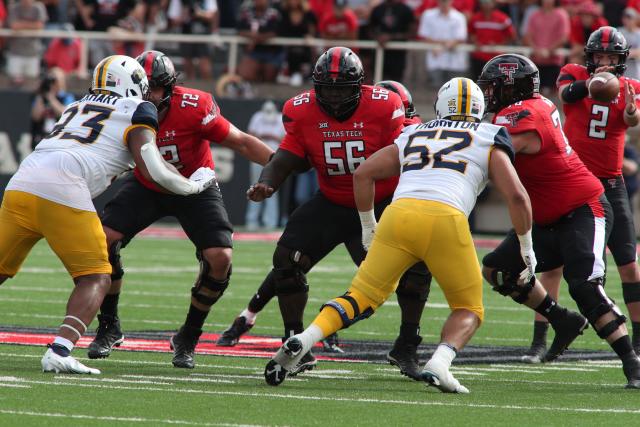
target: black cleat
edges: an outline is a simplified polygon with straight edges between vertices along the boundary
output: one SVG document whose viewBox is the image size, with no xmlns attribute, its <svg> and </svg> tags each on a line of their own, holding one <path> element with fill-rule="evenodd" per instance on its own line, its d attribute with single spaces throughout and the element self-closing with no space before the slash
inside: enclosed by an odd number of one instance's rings
<svg viewBox="0 0 640 427">
<path fill-rule="evenodd" d="M 299 362 L 294 369 L 289 372 L 289 376 L 293 377 L 297 375 L 306 371 L 310 371 L 314 369 L 317 364 L 317 360 L 310 350 L 301 358 Z"/>
<path fill-rule="evenodd" d="M 203 330 L 190 330 L 183 325 L 178 332 L 170 338 L 170 346 L 174 353 L 172 361 L 174 367 L 192 369 L 195 367 L 194 359 L 195 349 L 202 331 Z"/>
<path fill-rule="evenodd" d="M 522 363 L 535 364 L 541 364 L 547 351 L 546 343 L 532 343 L 530 347 L 521 358 Z"/>
<path fill-rule="evenodd" d="M 640 389 L 640 360 L 637 356 L 629 361 L 623 361 L 623 371 L 628 381 L 625 387 L 627 389 Z"/>
<path fill-rule="evenodd" d="M 276 386 L 281 384 L 291 372 L 296 371 L 296 374 L 302 372 L 299 368 L 303 363 L 302 359 L 310 354 L 310 351 L 303 356 L 301 355 L 302 345 L 298 338 L 293 337 L 286 340 L 271 360 L 266 365 L 264 373 L 265 380 L 269 385 Z M 313 361 L 313 367 L 317 363 L 311 354 Z"/>
<path fill-rule="evenodd" d="M 334 353 L 345 353 L 344 350 L 339 347 L 338 334 L 334 333 L 321 340 L 323 347 L 323 352 Z"/>
<path fill-rule="evenodd" d="M 402 374 L 417 381 L 422 381 L 422 370 L 419 364 L 419 359 L 417 353 L 417 349 L 423 338 L 417 335 L 415 338 L 408 340 L 402 337 L 398 337 L 395 341 L 392 350 L 388 353 L 386 357 L 390 364 L 397 366 Z"/>
<path fill-rule="evenodd" d="M 232 347 L 236 345 L 239 341 L 240 337 L 247 332 L 253 327 L 253 324 L 247 324 L 245 316 L 238 316 L 233 322 L 231 326 L 226 330 L 222 334 L 218 339 L 216 343 L 219 346 L 228 347 Z"/>
<path fill-rule="evenodd" d="M 105 315 L 99 314 L 98 317 L 99 323 L 94 340 L 89 345 L 87 354 L 90 359 L 107 358 L 114 347 L 118 347 L 124 342 L 124 336 L 121 330 L 118 316 Z"/>
<path fill-rule="evenodd" d="M 566 315 L 564 319 L 551 325 L 555 332 L 555 336 L 553 341 L 543 359 L 543 362 L 550 362 L 558 358 L 569 346 L 588 326 L 588 321 L 585 317 L 578 313 L 566 309 Z"/>
</svg>

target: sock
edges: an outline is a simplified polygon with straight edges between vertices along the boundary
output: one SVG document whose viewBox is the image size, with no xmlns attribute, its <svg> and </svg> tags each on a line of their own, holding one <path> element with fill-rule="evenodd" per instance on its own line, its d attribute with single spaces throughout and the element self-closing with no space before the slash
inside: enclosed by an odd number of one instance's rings
<svg viewBox="0 0 640 427">
<path fill-rule="evenodd" d="M 203 327 L 206 318 L 209 312 L 200 310 L 191 303 L 185 322 L 185 326 L 191 329 L 196 330 L 201 330 Z"/>
<path fill-rule="evenodd" d="M 419 324 L 406 322 L 402 322 L 400 328 L 400 337 L 410 340 L 415 338 L 415 337 L 419 336 L 420 328 Z"/>
<path fill-rule="evenodd" d="M 103 302 L 100 308 L 101 314 L 105 315 L 109 315 L 117 318 L 118 310 L 118 305 L 120 293 L 116 294 L 109 294 L 105 295 Z"/>
<path fill-rule="evenodd" d="M 630 354 L 636 357 L 631 344 L 631 341 L 628 335 L 625 335 L 617 340 L 610 344 L 611 347 L 616 353 L 623 362 L 625 358 L 629 357 Z"/>
<path fill-rule="evenodd" d="M 273 279 L 273 271 L 271 271 L 266 277 L 263 282 L 258 289 L 251 299 L 248 305 L 248 309 L 252 312 L 258 314 L 275 295 L 275 283 Z"/>
<path fill-rule="evenodd" d="M 535 345 L 546 345 L 547 333 L 549 326 L 549 322 L 539 321 L 534 321 L 534 330 L 532 344 Z"/>
<path fill-rule="evenodd" d="M 253 312 L 248 309 L 244 309 L 240 314 L 239 316 L 245 317 L 247 324 L 253 325 L 257 316 L 257 313 Z"/>
<path fill-rule="evenodd" d="M 447 367 L 451 366 L 453 360 L 457 354 L 457 350 L 452 346 L 446 343 L 440 343 L 431 358 L 432 359 L 439 359 L 446 363 Z"/>
<path fill-rule="evenodd" d="M 75 345 L 69 340 L 60 336 L 56 336 L 52 345 L 51 346 L 52 351 L 57 354 L 63 357 L 69 356 Z"/>
<path fill-rule="evenodd" d="M 304 330 L 303 323 L 301 322 L 291 322 L 289 323 L 285 323 L 284 328 L 285 328 L 285 332 L 284 337 L 287 338 L 300 333 Z"/>
<path fill-rule="evenodd" d="M 309 351 L 313 346 L 316 343 L 323 339 L 325 336 L 322 331 L 321 328 L 314 324 L 312 324 L 303 332 L 297 335 L 301 342 L 303 346 L 303 352 L 305 353 Z"/>
<path fill-rule="evenodd" d="M 563 318 L 566 310 L 562 307 L 548 295 L 546 295 L 542 302 L 535 309 L 536 312 L 542 315 L 548 319 L 552 323 Z"/>
<path fill-rule="evenodd" d="M 631 322 L 632 326 L 633 336 L 633 344 L 637 346 L 640 346 L 640 322 Z"/>
</svg>

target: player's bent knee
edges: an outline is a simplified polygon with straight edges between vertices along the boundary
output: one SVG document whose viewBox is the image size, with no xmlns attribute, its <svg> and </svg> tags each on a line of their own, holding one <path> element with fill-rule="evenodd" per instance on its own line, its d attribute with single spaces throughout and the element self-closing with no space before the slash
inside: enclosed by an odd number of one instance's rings
<svg viewBox="0 0 640 427">
<path fill-rule="evenodd" d="M 200 262 L 200 271 L 196 282 L 191 290 L 192 297 L 202 305 L 209 307 L 216 303 L 222 296 L 224 292 L 228 287 L 232 271 L 231 264 L 229 266 L 226 278 L 222 279 L 216 279 L 210 276 L 210 271 L 211 271 L 209 263 L 203 256 L 200 251 L 196 254 Z"/>
<path fill-rule="evenodd" d="M 197 258 L 201 263 L 204 259 L 208 264 L 211 269 L 216 268 L 220 270 L 227 270 L 228 266 L 230 266 L 232 261 L 232 249 L 224 247 L 219 247 L 217 248 L 208 248 L 201 251 L 197 254 Z"/>
<path fill-rule="evenodd" d="M 626 318 L 612 300 L 608 298 L 604 292 L 602 285 L 602 277 L 584 282 L 569 281 L 569 293 L 576 303 L 581 313 L 585 316 L 596 331 L 599 337 L 606 338 L 617 330 L 619 326 L 625 323 Z M 612 320 L 603 325 L 596 327 L 596 323 L 600 318 L 609 313 L 611 313 Z"/>
<path fill-rule="evenodd" d="M 320 309 L 322 310 L 326 307 L 336 310 L 342 321 L 342 329 L 346 329 L 358 321 L 368 318 L 374 313 L 376 306 L 374 302 L 359 291 L 352 290 L 324 304 Z"/>
<path fill-rule="evenodd" d="M 535 277 L 530 280 L 531 281 L 521 283 L 519 280 L 519 274 L 520 273 L 483 267 L 483 274 L 485 278 L 491 285 L 493 290 L 504 296 L 509 296 L 516 302 L 522 304 L 528 300 L 529 294 L 535 285 Z"/>
<path fill-rule="evenodd" d="M 397 296 L 409 299 L 412 299 L 423 302 L 427 302 L 430 291 L 430 287 L 432 279 L 432 275 L 426 271 L 415 272 L 410 269 L 400 278 L 396 292 Z"/>
<path fill-rule="evenodd" d="M 273 273 L 276 296 L 289 295 L 308 292 L 308 286 L 305 273 L 310 269 L 311 263 L 309 258 L 305 255 L 298 251 L 288 249 L 278 245 L 274 254 Z"/>
<path fill-rule="evenodd" d="M 108 248 L 108 252 L 109 262 L 112 268 L 111 279 L 113 281 L 117 280 L 121 280 L 124 275 L 124 272 L 121 260 L 120 251 L 122 247 L 122 240 L 116 240 L 109 244 Z"/>
</svg>

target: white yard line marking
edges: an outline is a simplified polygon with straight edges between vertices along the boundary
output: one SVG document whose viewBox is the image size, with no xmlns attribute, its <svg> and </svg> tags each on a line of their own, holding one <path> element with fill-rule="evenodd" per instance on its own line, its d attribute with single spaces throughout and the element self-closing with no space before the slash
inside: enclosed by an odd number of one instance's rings
<svg viewBox="0 0 640 427">
<path fill-rule="evenodd" d="M 67 380 L 75 380 L 104 383 L 123 383 L 140 384 L 163 385 L 174 385 L 174 383 L 151 381 L 150 379 L 157 378 L 152 376 L 144 377 L 150 380 L 131 380 L 111 378 L 97 378 L 85 376 L 69 376 L 65 375 L 63 376 L 57 375 L 53 377 L 56 380 L 62 379 Z"/>
<path fill-rule="evenodd" d="M 0 388 L 25 388 L 30 389 L 31 387 L 30 385 L 14 384 L 6 383 L 2 383 L 0 380 Z"/>
<path fill-rule="evenodd" d="M 225 380 L 213 378 L 209 379 L 202 378 L 184 377 L 162 376 L 134 375 L 132 374 L 126 374 L 121 376 L 124 378 L 128 378 L 153 379 L 175 381 L 193 382 L 214 383 L 221 383 L 236 384 L 236 381 L 230 380 Z M 260 379 L 263 377 L 254 376 L 224 375 L 219 375 L 220 377 L 233 378 L 239 378 L 243 379 L 248 378 L 255 379 L 253 378 Z"/>
<path fill-rule="evenodd" d="M 565 371 L 593 372 L 597 372 L 599 370 L 588 368 L 583 367 L 567 366 L 550 366 L 546 364 L 539 364 L 534 367 L 528 368 L 523 368 L 523 365 L 503 364 L 490 364 L 489 366 L 493 368 L 502 368 L 510 370 L 515 369 L 523 369 L 542 370 Z"/>
</svg>

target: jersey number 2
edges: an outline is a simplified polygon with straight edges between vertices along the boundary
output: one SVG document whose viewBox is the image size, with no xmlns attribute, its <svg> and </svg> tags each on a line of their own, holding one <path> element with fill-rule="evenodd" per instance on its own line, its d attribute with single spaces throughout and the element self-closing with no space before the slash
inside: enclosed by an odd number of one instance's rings
<svg viewBox="0 0 640 427">
<path fill-rule="evenodd" d="M 594 104 L 592 107 L 591 113 L 593 117 L 589 123 L 589 131 L 588 136 L 592 138 L 601 139 L 606 139 L 606 131 L 603 129 L 607 126 L 609 113 L 609 107 L 601 105 Z"/>
</svg>

